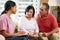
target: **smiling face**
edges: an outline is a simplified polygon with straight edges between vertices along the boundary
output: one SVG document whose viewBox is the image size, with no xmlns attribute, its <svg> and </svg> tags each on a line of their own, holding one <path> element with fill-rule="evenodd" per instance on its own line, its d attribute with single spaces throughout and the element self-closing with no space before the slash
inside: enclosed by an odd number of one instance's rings
<svg viewBox="0 0 60 40">
<path fill-rule="evenodd" d="M 33 9 L 29 9 L 29 10 L 30 11 L 26 12 L 26 16 L 30 18 L 33 16 Z"/>
</svg>

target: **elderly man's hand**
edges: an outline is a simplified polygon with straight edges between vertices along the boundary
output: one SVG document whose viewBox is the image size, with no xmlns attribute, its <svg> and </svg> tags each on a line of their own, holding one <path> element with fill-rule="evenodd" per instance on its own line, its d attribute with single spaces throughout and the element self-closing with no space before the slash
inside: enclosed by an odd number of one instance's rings
<svg viewBox="0 0 60 40">
<path fill-rule="evenodd" d="M 45 37 L 49 36 L 51 34 L 47 33 L 44 32 L 42 35 Z"/>
</svg>

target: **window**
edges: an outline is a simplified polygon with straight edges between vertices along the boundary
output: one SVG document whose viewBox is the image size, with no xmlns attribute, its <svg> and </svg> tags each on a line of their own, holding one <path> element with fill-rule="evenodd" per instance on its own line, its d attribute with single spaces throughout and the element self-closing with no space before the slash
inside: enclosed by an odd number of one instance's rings
<svg viewBox="0 0 60 40">
<path fill-rule="evenodd" d="M 50 6 L 57 6 L 57 0 L 49 0 L 48 3 Z"/>
<path fill-rule="evenodd" d="M 11 0 L 15 2 L 16 2 L 17 6 L 17 14 L 16 12 L 15 17 L 16 21 L 15 19 L 16 23 L 20 18 L 20 17 L 26 15 L 24 13 L 27 6 L 29 5 L 33 5 L 35 9 L 35 16 L 39 11 L 39 6 L 40 8 L 39 4 L 40 6 L 40 1 L 36 0 Z M 12 19 L 13 19 L 13 18 L 12 17 Z"/>
<path fill-rule="evenodd" d="M 17 4 L 17 10 L 16 14 L 11 15 L 11 17 L 14 22 L 19 22 L 17 21 L 21 18 L 19 17 L 26 15 L 24 13 L 27 6 L 29 5 L 33 5 L 35 9 L 35 13 L 36 15 L 39 11 L 39 6 L 40 8 L 39 4 L 40 6 L 40 0 L 10 0 L 13 1 Z M 4 9 L 4 3 L 8 0 L 0 0 L 0 14 Z"/>
<path fill-rule="evenodd" d="M 7 0 L 0 0 L 0 15 L 4 9 L 4 5 Z"/>
</svg>

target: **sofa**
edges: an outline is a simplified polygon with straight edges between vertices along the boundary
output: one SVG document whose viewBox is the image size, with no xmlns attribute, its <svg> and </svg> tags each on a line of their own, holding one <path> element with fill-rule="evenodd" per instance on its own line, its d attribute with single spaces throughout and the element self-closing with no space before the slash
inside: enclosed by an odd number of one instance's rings
<svg viewBox="0 0 60 40">
<path fill-rule="evenodd" d="M 60 28 L 59 28 L 59 32 L 56 34 L 56 36 L 58 36 L 57 40 L 60 40 Z M 17 32 L 17 30 L 16 29 L 19 27 L 17 25 L 18 25 L 18 23 L 16 24 L 14 22 L 15 32 Z M 46 37 L 44 37 L 44 40 L 48 40 Z M 55 35 L 55 34 L 54 35 Z"/>
<path fill-rule="evenodd" d="M 0 34 L 0 40 L 5 40 L 5 37 Z"/>
<path fill-rule="evenodd" d="M 17 30 L 17 24 L 14 23 L 14 26 L 15 30 L 13 31 L 17 32 L 16 28 Z M 59 29 L 59 33 L 56 34 L 59 36 L 57 40 L 60 40 L 60 27 Z M 4 36 L 0 35 L 0 40 L 5 40 Z M 48 39 L 44 37 L 44 40 L 46 40 Z"/>
</svg>

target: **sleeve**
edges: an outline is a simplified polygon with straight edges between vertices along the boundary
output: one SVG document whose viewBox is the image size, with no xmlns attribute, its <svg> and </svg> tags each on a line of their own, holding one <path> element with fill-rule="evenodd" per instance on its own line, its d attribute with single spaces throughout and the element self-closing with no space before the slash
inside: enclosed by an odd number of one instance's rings
<svg viewBox="0 0 60 40">
<path fill-rule="evenodd" d="M 39 30 L 38 25 L 35 19 L 35 32 L 39 33 Z"/>
<path fill-rule="evenodd" d="M 22 30 L 23 22 L 22 18 L 20 18 L 18 24 L 18 31 L 21 31 Z"/>
<path fill-rule="evenodd" d="M 21 18 L 19 23 L 18 21 L 18 31 L 23 32 L 21 31 L 28 33 L 28 31 L 24 28 L 25 24 L 24 22 L 24 18 Z"/>
<path fill-rule="evenodd" d="M 6 19 L 2 17 L 0 20 L 0 31 L 5 30 L 7 30 L 7 20 Z"/>
<path fill-rule="evenodd" d="M 58 27 L 58 24 L 56 19 L 54 15 L 52 18 L 52 28 L 54 29 Z"/>
</svg>

